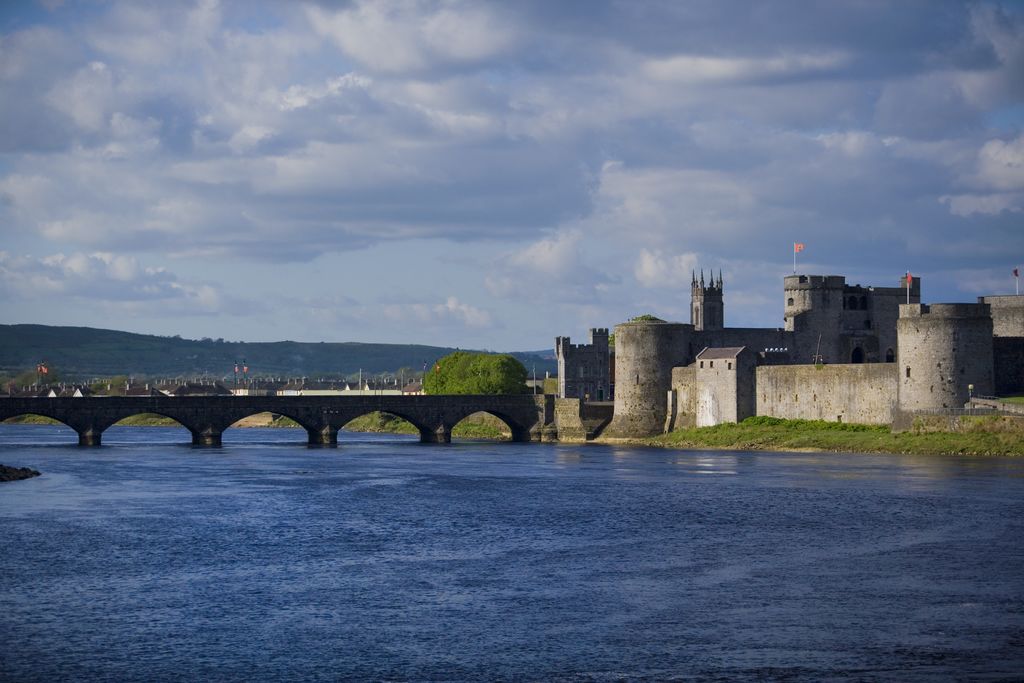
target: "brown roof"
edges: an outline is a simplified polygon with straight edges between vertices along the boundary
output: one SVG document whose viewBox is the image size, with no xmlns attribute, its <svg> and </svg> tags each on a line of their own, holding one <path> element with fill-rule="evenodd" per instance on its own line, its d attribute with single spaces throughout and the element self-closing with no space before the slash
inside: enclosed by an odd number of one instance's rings
<svg viewBox="0 0 1024 683">
<path fill-rule="evenodd" d="M 710 359 L 729 359 L 737 357 L 746 347 L 728 347 L 706 348 L 697 355 L 697 359 L 703 360 Z"/>
</svg>

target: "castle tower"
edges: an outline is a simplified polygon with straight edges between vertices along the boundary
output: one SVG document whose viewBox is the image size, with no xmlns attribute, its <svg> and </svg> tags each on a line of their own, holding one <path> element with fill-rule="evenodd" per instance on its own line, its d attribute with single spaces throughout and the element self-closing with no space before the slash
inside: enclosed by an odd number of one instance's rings
<svg viewBox="0 0 1024 683">
<path fill-rule="evenodd" d="M 584 400 L 599 401 L 611 400 L 611 385 L 609 343 L 608 328 L 590 328 L 589 333 L 589 342 L 585 344 L 572 344 L 570 337 L 556 337 L 555 345 L 558 368 L 558 396 L 562 398 L 579 398 Z"/>
<path fill-rule="evenodd" d="M 969 395 L 992 395 L 994 391 L 993 376 L 993 324 L 989 304 L 902 304 L 897 324 L 899 385 L 898 392 L 898 408 L 905 411 L 959 409 L 969 400 Z"/>
<path fill-rule="evenodd" d="M 799 363 L 836 363 L 847 362 L 845 355 L 841 352 L 840 335 L 842 324 L 845 278 L 841 276 L 794 275 L 784 277 L 785 315 L 785 330 L 796 333 L 794 343 L 796 347 L 794 357 Z"/>
<path fill-rule="evenodd" d="M 671 388 L 672 367 L 686 364 L 692 329 L 690 325 L 655 320 L 638 320 L 621 324 L 615 327 L 615 371 L 614 418 L 603 434 L 614 437 L 644 437 L 663 432 L 668 409 L 667 395 Z"/>
<path fill-rule="evenodd" d="M 695 273 L 693 274 L 691 286 L 691 323 L 696 331 L 713 330 L 720 330 L 724 328 L 723 282 L 721 271 L 716 282 L 712 271 L 710 282 L 705 284 L 704 274 L 702 269 L 699 281 Z"/>
</svg>

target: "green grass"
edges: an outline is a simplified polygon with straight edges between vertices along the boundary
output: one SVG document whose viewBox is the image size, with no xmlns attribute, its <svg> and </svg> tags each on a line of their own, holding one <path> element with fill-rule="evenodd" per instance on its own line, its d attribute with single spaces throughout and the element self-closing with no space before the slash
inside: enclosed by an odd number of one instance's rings
<svg viewBox="0 0 1024 683">
<path fill-rule="evenodd" d="M 457 424 L 452 431 L 453 438 L 489 439 L 498 440 L 510 438 L 510 433 L 507 427 L 498 419 L 486 414 L 476 414 L 468 417 Z M 401 418 L 386 413 L 374 412 L 355 419 L 345 425 L 345 429 L 358 432 L 392 433 L 405 434 L 418 434 L 417 428 L 407 421 Z"/>
<path fill-rule="evenodd" d="M 1024 433 L 1003 419 L 981 418 L 967 422 L 966 428 L 960 432 L 916 431 L 893 433 L 888 427 L 828 422 L 757 417 L 750 418 L 739 424 L 723 424 L 712 427 L 683 429 L 646 440 L 651 445 L 679 448 L 702 448 L 740 450 L 804 450 L 875 453 L 1002 455 L 1024 455 Z"/>
</svg>

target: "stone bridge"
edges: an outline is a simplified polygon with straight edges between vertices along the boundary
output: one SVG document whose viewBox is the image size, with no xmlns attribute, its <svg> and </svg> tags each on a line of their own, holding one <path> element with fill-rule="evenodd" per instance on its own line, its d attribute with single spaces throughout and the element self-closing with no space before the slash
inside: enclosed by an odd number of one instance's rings
<svg viewBox="0 0 1024 683">
<path fill-rule="evenodd" d="M 124 418 L 143 413 L 157 414 L 175 420 L 190 431 L 194 445 L 219 446 L 223 431 L 241 419 L 264 411 L 287 416 L 307 430 L 309 444 L 336 445 L 338 430 L 355 418 L 374 411 L 381 411 L 407 420 L 419 430 L 421 441 L 427 443 L 449 443 L 453 426 L 472 413 L 486 412 L 500 419 L 510 428 L 513 441 L 556 440 L 553 397 L 540 395 L 364 395 L 360 396 L 208 396 L 174 397 L 169 396 L 119 397 L 0 398 L 0 421 L 24 414 L 41 415 L 62 422 L 77 432 L 80 446 L 100 446 L 103 431 Z"/>
</svg>

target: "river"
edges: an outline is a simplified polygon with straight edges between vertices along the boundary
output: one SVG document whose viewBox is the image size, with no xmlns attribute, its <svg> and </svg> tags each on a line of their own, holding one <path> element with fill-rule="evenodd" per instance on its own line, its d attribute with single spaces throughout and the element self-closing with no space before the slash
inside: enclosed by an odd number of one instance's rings
<svg viewBox="0 0 1024 683">
<path fill-rule="evenodd" d="M 50 426 L 0 425 L 0 463 L 37 468 L 44 476 L 0 485 L 0 681 L 91 680 L 424 680 L 769 680 L 808 681 L 1021 680 L 1024 675 L 1024 458 L 675 451 L 627 447 L 465 442 L 425 446 L 403 436 L 342 433 L 339 448 L 308 448 L 301 429 L 231 429 L 221 449 L 192 449 L 186 429 L 113 427 L 105 433 L 102 449 L 79 449 L 72 430 Z"/>
</svg>

